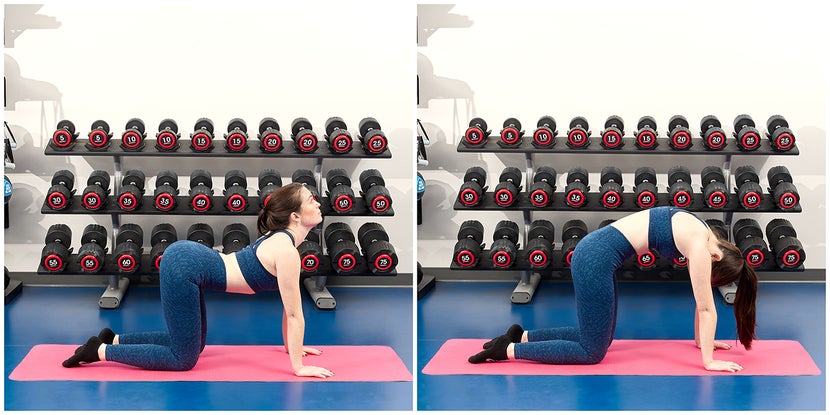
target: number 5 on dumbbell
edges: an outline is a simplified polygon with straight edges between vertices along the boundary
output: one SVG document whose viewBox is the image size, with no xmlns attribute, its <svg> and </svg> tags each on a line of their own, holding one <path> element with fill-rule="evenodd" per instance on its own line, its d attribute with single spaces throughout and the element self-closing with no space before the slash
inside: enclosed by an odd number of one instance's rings
<svg viewBox="0 0 830 415">
<path fill-rule="evenodd" d="M 469 123 L 469 127 L 466 129 L 464 137 L 463 144 L 468 147 L 480 147 L 485 145 L 491 131 L 487 130 L 487 124 L 483 118 L 473 118 Z"/>
</svg>

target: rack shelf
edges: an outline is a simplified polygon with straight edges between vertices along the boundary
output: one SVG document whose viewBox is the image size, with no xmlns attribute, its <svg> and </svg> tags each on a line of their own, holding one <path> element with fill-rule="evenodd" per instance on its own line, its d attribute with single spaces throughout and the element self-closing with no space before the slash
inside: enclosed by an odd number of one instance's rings
<svg viewBox="0 0 830 415">
<path fill-rule="evenodd" d="M 459 153 L 478 153 L 519 154 L 524 155 L 526 166 L 524 183 L 528 185 L 533 182 L 534 165 L 533 156 L 537 154 L 595 155 L 602 154 L 613 156 L 625 155 L 646 156 L 695 156 L 724 157 L 723 168 L 727 189 L 733 189 L 729 172 L 733 156 L 798 156 L 800 151 L 796 145 L 787 151 L 782 151 L 773 147 L 770 141 L 763 137 L 758 148 L 751 151 L 741 149 L 734 138 L 728 138 L 725 146 L 718 151 L 706 148 L 703 137 L 692 138 L 692 145 L 683 151 L 672 148 L 669 137 L 656 137 L 657 145 L 650 149 L 641 149 L 635 144 L 636 138 L 630 136 L 622 138 L 623 146 L 611 150 L 601 146 L 601 137 L 589 136 L 589 144 L 580 148 L 572 148 L 567 145 L 567 133 L 557 136 L 553 145 L 548 147 L 535 147 L 531 133 L 521 138 L 516 146 L 505 146 L 498 136 L 488 136 L 480 146 L 467 146 L 462 136 L 455 150 Z M 455 211 L 485 211 L 522 212 L 525 231 L 525 243 L 533 212 L 633 212 L 644 210 L 635 204 L 633 192 L 622 193 L 623 201 L 617 208 L 609 209 L 601 205 L 599 191 L 588 192 L 586 205 L 580 208 L 574 208 L 565 204 L 565 192 L 554 192 L 552 204 L 539 209 L 530 203 L 527 192 L 519 192 L 514 205 L 506 208 L 498 205 L 494 199 L 494 192 L 483 192 L 479 206 L 469 207 L 462 204 L 456 195 L 453 207 Z M 761 204 L 757 209 L 749 210 L 741 206 L 736 193 L 730 193 L 726 206 L 716 209 L 707 207 L 701 193 L 694 193 L 691 206 L 684 208 L 694 212 L 723 214 L 725 225 L 730 226 L 733 213 L 801 213 L 800 204 L 786 211 L 777 207 L 771 194 L 763 194 Z M 513 303 L 529 303 L 542 276 L 539 271 L 519 262 L 516 266 L 504 270 L 521 271 L 520 281 L 510 298 Z M 736 289 L 734 285 L 720 288 L 721 293 L 727 302 L 732 300 Z M 668 193 L 658 193 L 656 206 L 670 206 Z M 672 268 L 672 264 L 658 261 L 654 269 L 661 273 L 661 266 Z M 761 270 L 777 270 L 777 265 L 763 265 L 755 268 Z M 452 269 L 469 269 L 453 264 Z M 474 269 L 504 269 L 494 267 Z"/>
<path fill-rule="evenodd" d="M 459 211 L 557 211 L 584 212 L 635 212 L 643 210 L 634 201 L 635 193 L 622 193 L 623 200 L 618 208 L 610 209 L 601 205 L 599 192 L 587 192 L 587 202 L 582 208 L 574 208 L 565 204 L 565 192 L 554 192 L 553 203 L 546 207 L 535 207 L 530 203 L 527 192 L 519 192 L 513 205 L 509 207 L 503 207 L 497 204 L 494 199 L 494 192 L 485 192 L 481 197 L 481 201 L 479 205 L 472 207 L 465 206 L 456 198 L 453 209 Z M 722 208 L 711 208 L 706 205 L 702 194 L 696 192 L 692 197 L 692 204 L 684 209 L 689 211 L 707 213 L 723 213 L 727 212 L 746 213 L 760 213 L 764 212 L 785 213 L 801 213 L 800 203 L 790 210 L 783 210 L 776 207 L 772 196 L 767 194 L 762 195 L 761 205 L 756 209 L 752 210 L 745 209 L 740 203 L 737 194 L 733 193 L 728 196 L 727 204 Z M 670 206 L 670 198 L 668 193 L 658 193 L 656 206 Z"/>
<path fill-rule="evenodd" d="M 138 268 L 131 272 L 121 272 L 117 267 L 115 255 L 111 253 L 107 253 L 104 257 L 104 262 L 102 267 L 96 272 L 88 272 L 82 271 L 79 263 L 77 254 L 70 254 L 67 260 L 66 268 L 60 272 L 53 272 L 49 271 L 41 264 L 38 266 L 37 273 L 43 275 L 99 275 L 118 274 L 122 276 L 137 275 L 149 275 L 158 276 L 159 272 L 155 270 L 152 264 L 152 257 L 148 254 L 142 254 L 140 264 Z M 398 272 L 394 269 L 386 272 L 370 273 L 369 269 L 365 262 L 367 260 L 364 256 L 364 263 L 357 266 L 354 270 L 347 272 L 337 272 L 337 275 L 350 276 L 364 276 L 368 275 L 381 277 L 386 276 L 396 276 Z M 331 275 L 336 273 L 331 264 L 331 259 L 329 255 L 321 255 L 319 268 L 313 272 L 301 271 L 301 277 L 310 277 Z"/>
<path fill-rule="evenodd" d="M 394 216 L 394 211 L 391 207 L 382 214 L 371 213 L 362 197 L 355 197 L 353 209 L 348 213 L 332 215 L 333 211 L 322 187 L 321 172 L 324 159 L 391 159 L 391 152 L 388 148 L 377 154 L 368 154 L 362 148 L 357 136 L 349 153 L 333 153 L 324 139 L 318 140 L 318 148 L 312 153 L 297 152 L 291 139 L 283 139 L 283 148 L 278 152 L 266 152 L 259 148 L 258 139 L 249 139 L 249 148 L 243 152 L 226 151 L 224 139 L 213 139 L 213 150 L 206 152 L 198 152 L 190 149 L 190 139 L 179 139 L 177 149 L 170 151 L 161 151 L 155 147 L 156 139 L 146 139 L 141 150 L 127 151 L 122 149 L 118 138 L 112 140 L 104 150 L 90 148 L 88 139 L 77 139 L 70 148 L 61 150 L 48 146 L 44 151 L 46 156 L 101 156 L 113 158 L 115 175 L 113 195 L 107 196 L 107 203 L 102 210 L 88 211 L 82 207 L 80 196 L 72 196 L 71 205 L 65 210 L 53 211 L 44 200 L 40 211 L 45 214 L 106 214 L 111 216 L 113 224 L 113 241 L 117 233 L 120 215 L 151 215 L 238 216 L 255 215 L 259 212 L 259 196 L 248 196 L 248 206 L 241 212 L 232 212 L 224 209 L 224 196 L 211 196 L 212 208 L 205 212 L 194 212 L 189 205 L 189 196 L 177 196 L 177 206 L 170 211 L 161 212 L 153 207 L 153 196 L 143 195 L 141 206 L 134 211 L 123 211 L 118 207 L 116 198 L 120 185 L 121 157 L 166 157 L 229 158 L 290 158 L 315 160 L 313 171 L 319 194 L 322 214 L 329 217 L 365 216 L 378 217 Z M 330 264 L 321 264 L 320 270 L 307 276 L 303 283 L 318 309 L 335 309 L 336 302 L 325 286 L 327 276 L 334 272 Z M 112 263 L 107 269 L 106 264 L 101 273 L 109 275 L 109 284 L 98 305 L 103 308 L 117 308 L 129 284 L 129 279 L 118 273 L 116 268 Z M 367 268 L 348 273 L 348 275 L 370 275 Z M 80 273 L 79 269 L 69 267 L 67 273 Z M 383 275 L 396 275 L 395 271 Z M 141 269 L 151 269 L 148 262 L 147 268 Z"/>
<path fill-rule="evenodd" d="M 175 207 L 168 211 L 157 210 L 153 205 L 153 196 L 143 196 L 141 205 L 134 210 L 128 211 L 123 210 L 118 207 L 117 196 L 108 196 L 104 207 L 98 210 L 88 210 L 82 207 L 82 196 L 74 195 L 69 207 L 61 210 L 54 210 L 44 201 L 40 212 L 44 214 L 99 214 L 122 215 L 184 215 L 203 216 L 207 215 L 214 216 L 220 215 L 229 216 L 244 216 L 257 215 L 260 210 L 260 196 L 248 196 L 246 208 L 240 212 L 232 212 L 224 208 L 224 196 L 211 196 L 211 209 L 204 212 L 197 212 L 191 209 L 189 204 L 190 196 L 177 196 Z M 364 216 L 394 216 L 394 211 L 391 207 L 382 213 L 374 213 L 367 208 L 365 201 L 362 197 L 355 197 L 353 207 L 349 213 L 338 213 L 330 207 L 330 198 L 321 196 L 320 200 L 322 216 L 335 217 Z"/>
<path fill-rule="evenodd" d="M 357 141 L 351 151 L 344 154 L 332 153 L 324 140 L 320 140 L 318 148 L 314 153 L 297 152 L 290 140 L 285 140 L 282 150 L 276 153 L 262 151 L 257 145 L 251 146 L 244 152 L 230 152 L 225 149 L 223 140 L 215 140 L 213 150 L 209 152 L 195 152 L 190 147 L 190 140 L 180 140 L 178 149 L 170 151 L 161 151 L 155 147 L 155 140 L 147 140 L 145 146 L 141 151 L 127 151 L 120 148 L 120 140 L 113 140 L 107 148 L 102 150 L 92 150 L 87 147 L 88 139 L 78 139 L 73 147 L 67 150 L 57 150 L 51 147 L 45 148 L 45 156 L 95 156 L 178 157 L 233 157 L 244 158 L 249 157 L 260 158 L 264 157 L 285 158 L 352 158 L 381 158 L 386 159 L 391 158 L 391 152 L 388 148 L 383 152 L 375 155 L 364 152 Z M 253 139 L 250 143 L 258 143 Z"/>
<path fill-rule="evenodd" d="M 601 138 L 594 136 L 590 137 L 591 141 L 588 146 L 581 148 L 571 148 L 566 145 L 564 137 L 558 136 L 555 144 L 548 148 L 537 148 L 532 143 L 532 138 L 524 137 L 520 145 L 513 147 L 503 147 L 498 136 L 489 136 L 484 144 L 479 147 L 468 147 L 463 141 L 458 144 L 457 151 L 461 153 L 514 153 L 521 154 L 525 153 L 546 154 L 598 154 L 617 155 L 621 154 L 632 155 L 673 155 L 678 156 L 693 155 L 726 156 L 738 155 L 793 156 L 799 155 L 799 151 L 796 145 L 788 151 L 780 151 L 773 148 L 768 140 L 761 140 L 761 144 L 758 149 L 751 151 L 741 150 L 734 140 L 729 140 L 726 146 L 720 150 L 709 150 L 704 146 L 702 137 L 694 139 L 692 147 L 686 150 L 676 150 L 671 147 L 667 137 L 657 137 L 658 145 L 652 149 L 639 149 L 634 143 L 635 137 L 623 137 L 624 144 L 621 148 L 613 149 L 606 149 L 600 144 Z"/>
</svg>

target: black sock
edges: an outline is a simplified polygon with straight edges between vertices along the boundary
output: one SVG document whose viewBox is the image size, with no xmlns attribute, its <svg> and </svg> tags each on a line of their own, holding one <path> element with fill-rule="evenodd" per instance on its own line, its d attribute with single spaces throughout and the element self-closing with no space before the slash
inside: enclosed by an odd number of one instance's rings
<svg viewBox="0 0 830 415">
<path fill-rule="evenodd" d="M 525 330 L 518 324 L 514 324 L 510 326 L 505 334 L 505 336 L 509 338 L 511 342 L 516 343 L 521 342 L 523 334 Z M 495 339 L 487 342 L 483 345 L 484 350 L 490 348 L 493 343 Z"/>
<path fill-rule="evenodd" d="M 77 350 L 75 354 L 63 362 L 62 365 L 67 368 L 79 366 L 81 362 L 89 363 L 99 361 L 98 353 L 98 349 L 101 344 L 103 344 L 97 336 L 94 336 L 89 338 L 87 342 Z"/>
<path fill-rule="evenodd" d="M 112 344 L 114 340 L 115 333 L 109 328 L 103 328 L 99 333 L 97 337 L 102 341 L 102 343 L 108 344 Z"/>
<path fill-rule="evenodd" d="M 507 360 L 507 353 L 506 351 L 509 344 L 513 343 L 505 334 L 496 338 L 491 341 L 491 347 L 479 353 L 468 358 L 469 363 L 483 363 L 489 360 L 497 361 L 500 360 Z"/>
<path fill-rule="evenodd" d="M 112 344 L 114 340 L 115 333 L 109 328 L 103 328 L 99 333 L 97 337 L 105 344 Z M 77 353 L 84 347 L 83 345 L 76 348 L 75 353 Z"/>
</svg>

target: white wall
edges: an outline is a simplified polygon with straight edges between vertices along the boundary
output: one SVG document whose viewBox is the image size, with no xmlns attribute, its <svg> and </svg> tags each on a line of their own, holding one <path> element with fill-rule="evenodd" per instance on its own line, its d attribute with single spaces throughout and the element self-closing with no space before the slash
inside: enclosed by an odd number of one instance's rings
<svg viewBox="0 0 830 415">
<path fill-rule="evenodd" d="M 354 191 L 359 191 L 358 174 L 369 167 L 381 170 L 392 195 L 395 217 L 327 218 L 326 223 L 339 220 L 350 223 L 355 233 L 362 222 L 377 221 L 386 228 L 401 260 L 397 272 L 413 272 L 413 119 L 415 102 L 413 40 L 415 7 L 387 3 L 240 2 L 176 2 L 139 3 L 50 3 L 14 26 L 31 27 L 12 40 L 7 30 L 6 69 L 9 103 L 4 114 L 18 140 L 15 171 L 7 172 L 16 187 L 11 204 L 11 228 L 5 231 L 5 262 L 11 271 L 35 271 L 47 228 L 54 223 L 70 223 L 76 251 L 84 225 L 95 221 L 111 228 L 110 215 L 44 215 L 39 212 L 53 173 L 64 168 L 74 171 L 80 193 L 92 169 L 114 170 L 112 157 L 44 157 L 44 149 L 59 119 L 71 119 L 84 137 L 95 119 L 104 119 L 119 136 L 128 118 L 141 117 L 154 137 L 160 119 L 175 118 L 184 137 L 190 133 L 199 116 L 213 119 L 217 133 L 225 133 L 228 121 L 238 116 L 247 122 L 249 133 L 256 131 L 262 117 L 276 117 L 283 132 L 289 131 L 295 117 L 307 117 L 321 137 L 327 117 L 341 116 L 355 135 L 361 118 L 375 116 L 390 139 L 391 160 L 324 160 L 322 173 L 340 166 L 351 173 Z M 136 157 L 124 159 L 123 170 L 136 167 L 147 172 L 147 191 L 152 192 L 157 171 L 171 168 L 179 174 L 179 188 L 187 193 L 189 173 L 202 167 L 214 174 L 214 194 L 221 192 L 226 171 L 241 168 L 248 176 L 248 193 L 256 194 L 258 171 L 269 167 L 280 171 L 286 184 L 296 169 L 313 167 L 312 159 L 222 158 L 164 158 Z M 150 228 L 164 220 L 175 224 L 182 240 L 188 225 L 202 220 L 213 226 L 219 246 L 222 228 L 230 222 L 244 222 L 255 238 L 255 217 L 126 215 L 120 221 L 142 224 L 148 251 Z M 36 28 L 52 18 L 60 24 L 57 28 Z M 22 14 L 12 6 L 6 6 L 6 18 Z"/>
<path fill-rule="evenodd" d="M 572 116 L 586 116 L 596 139 L 608 115 L 621 115 L 626 123 L 626 135 L 630 137 L 640 116 L 655 116 L 661 136 L 665 136 L 669 117 L 682 113 L 697 136 L 700 118 L 711 113 L 719 117 L 730 135 L 734 116 L 745 112 L 753 117 L 763 133 L 769 115 L 784 114 L 796 136 L 800 156 L 734 156 L 732 167 L 751 163 L 762 173 L 761 183 L 766 188 L 766 172 L 772 166 L 787 165 L 801 195 L 802 214 L 735 214 L 734 220 L 753 216 L 762 226 L 778 216 L 792 221 L 806 250 L 806 268 L 825 268 L 827 71 L 826 44 L 828 33 L 821 9 L 814 3 L 800 1 L 772 4 L 746 1 L 662 2 L 649 1 L 617 2 L 595 0 L 578 2 L 460 3 L 448 10 L 437 6 L 419 6 L 419 48 L 420 103 L 418 113 L 432 143 L 427 149 L 430 166 L 418 168 L 428 183 L 423 199 L 424 223 L 418 227 L 418 259 L 424 267 L 449 267 L 458 227 L 466 219 L 479 219 L 485 226 L 485 241 L 489 246 L 496 221 L 506 218 L 522 223 L 520 212 L 486 212 L 452 211 L 452 206 L 466 169 L 475 164 L 486 168 L 491 189 L 505 165 L 524 169 L 524 155 L 460 154 L 455 150 L 471 117 L 483 117 L 496 135 L 507 117 L 517 117 L 530 135 L 541 115 L 552 115 L 557 121 L 560 143 Z M 608 164 L 622 168 L 627 193 L 637 167 L 649 165 L 656 169 L 661 192 L 665 191 L 666 174 L 671 165 L 684 164 L 693 172 L 693 186 L 699 190 L 699 171 L 707 165 L 722 165 L 724 156 L 627 156 L 561 155 L 534 155 L 535 165 L 553 165 L 559 174 L 559 190 L 564 188 L 566 172 L 579 165 L 591 171 L 592 190 L 598 189 L 600 169 Z M 623 214 L 559 212 L 532 216 L 551 220 L 557 228 L 557 247 L 562 224 L 569 218 L 582 218 L 592 230 L 605 218 L 617 218 Z M 703 214 L 704 218 L 722 218 L 722 214 Z"/>
</svg>

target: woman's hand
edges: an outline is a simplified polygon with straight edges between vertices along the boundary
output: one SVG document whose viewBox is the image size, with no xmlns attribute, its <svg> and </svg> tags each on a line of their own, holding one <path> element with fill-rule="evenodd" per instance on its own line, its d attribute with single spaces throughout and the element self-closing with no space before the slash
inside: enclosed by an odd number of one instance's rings
<svg viewBox="0 0 830 415">
<path fill-rule="evenodd" d="M 303 346 L 302 351 L 302 356 L 304 357 L 310 354 L 311 355 L 318 355 L 323 354 L 321 350 L 309 347 Z M 288 348 L 284 346 L 284 350 L 287 354 L 288 352 Z"/>
<path fill-rule="evenodd" d="M 728 344 L 723 342 L 719 342 L 715 341 L 714 344 L 714 350 L 722 349 L 725 350 L 730 350 L 732 346 Z M 700 349 L 700 344 L 696 342 L 696 346 Z"/>
<path fill-rule="evenodd" d="M 738 364 L 733 362 L 717 360 L 714 360 L 704 365 L 706 370 L 715 371 L 724 371 L 735 372 L 739 371 L 744 368 Z"/>
<path fill-rule="evenodd" d="M 304 346 L 302 349 L 303 353 L 303 356 L 312 355 L 319 355 L 323 352 L 321 350 L 309 347 Z"/>
<path fill-rule="evenodd" d="M 301 368 L 295 371 L 295 375 L 301 377 L 317 377 L 325 379 L 334 375 L 333 373 L 327 369 L 319 367 L 313 366 L 302 366 Z"/>
</svg>

